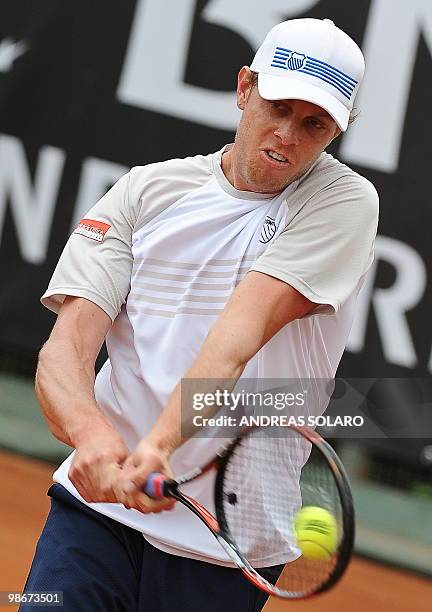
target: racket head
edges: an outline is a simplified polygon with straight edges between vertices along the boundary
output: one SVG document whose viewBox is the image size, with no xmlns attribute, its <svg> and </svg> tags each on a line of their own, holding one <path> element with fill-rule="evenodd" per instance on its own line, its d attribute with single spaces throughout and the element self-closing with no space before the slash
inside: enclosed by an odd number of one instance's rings
<svg viewBox="0 0 432 612">
<path fill-rule="evenodd" d="M 342 464 L 332 447 L 313 431 L 307 428 L 284 427 L 277 436 L 267 428 L 250 429 L 233 442 L 221 458 L 215 484 L 215 507 L 221 535 L 238 557 L 236 563 L 251 582 L 269 594 L 287 599 L 303 599 L 328 590 L 341 578 L 350 560 L 354 538 L 354 507 L 349 482 Z M 337 528 L 337 547 L 326 559 L 308 559 L 299 551 L 294 523 L 299 510 L 307 506 L 317 506 L 333 515 Z"/>
</svg>

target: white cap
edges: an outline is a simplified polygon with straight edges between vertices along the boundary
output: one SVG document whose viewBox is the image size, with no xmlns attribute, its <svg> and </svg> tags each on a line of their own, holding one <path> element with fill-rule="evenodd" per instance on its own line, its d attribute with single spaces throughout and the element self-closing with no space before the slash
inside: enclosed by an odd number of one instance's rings
<svg viewBox="0 0 432 612">
<path fill-rule="evenodd" d="M 365 70 L 364 57 L 358 45 L 329 19 L 322 20 L 307 18 L 286 21 L 279 24 L 270 30 L 255 56 L 250 68 L 258 74 L 258 89 L 261 97 L 268 100 L 289 99 L 305 100 L 323 108 L 332 116 L 343 132 L 347 129 L 350 113 Z"/>
</svg>

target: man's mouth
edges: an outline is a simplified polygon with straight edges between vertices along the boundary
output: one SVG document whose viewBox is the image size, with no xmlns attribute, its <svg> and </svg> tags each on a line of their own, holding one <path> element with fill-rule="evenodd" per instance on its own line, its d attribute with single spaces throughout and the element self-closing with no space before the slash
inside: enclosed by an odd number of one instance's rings
<svg viewBox="0 0 432 612">
<path fill-rule="evenodd" d="M 288 164 L 290 163 L 289 159 L 277 152 L 272 150 L 266 150 L 265 153 L 268 158 L 281 164 Z"/>
</svg>

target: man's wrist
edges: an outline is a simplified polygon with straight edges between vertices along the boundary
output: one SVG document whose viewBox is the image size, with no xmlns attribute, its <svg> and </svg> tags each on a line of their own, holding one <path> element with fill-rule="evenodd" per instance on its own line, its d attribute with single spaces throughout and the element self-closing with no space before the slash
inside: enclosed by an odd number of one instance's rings
<svg viewBox="0 0 432 612">
<path fill-rule="evenodd" d="M 104 416 L 102 414 L 92 418 L 84 419 L 71 428 L 69 432 L 69 437 L 74 448 L 76 448 L 84 444 L 93 442 L 97 439 L 109 440 L 112 443 L 117 442 L 121 445 L 125 445 L 118 433 Z"/>
<path fill-rule="evenodd" d="M 181 439 L 176 435 L 159 434 L 157 431 L 152 431 L 146 439 L 146 442 L 168 457 L 176 450 L 181 443 Z"/>
</svg>

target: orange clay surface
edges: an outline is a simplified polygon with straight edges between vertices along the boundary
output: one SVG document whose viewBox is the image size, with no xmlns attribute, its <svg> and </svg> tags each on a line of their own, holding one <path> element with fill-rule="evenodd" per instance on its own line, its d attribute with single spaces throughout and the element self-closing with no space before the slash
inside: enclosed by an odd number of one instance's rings
<svg viewBox="0 0 432 612">
<path fill-rule="evenodd" d="M 52 466 L 5 452 L 0 452 L 0 591 L 22 590 L 34 550 L 35 545 L 49 508 L 49 503 L 46 492 L 51 482 Z M 287 603 L 276 600 L 266 603 L 265 612 L 279 612 L 291 610 L 298 612 L 423 612 L 432 609 L 432 581 L 394 570 L 360 559 L 354 559 L 341 583 L 329 593 L 304 602 Z M 9 605 L 0 609 L 11 611 L 18 609 Z"/>
</svg>

